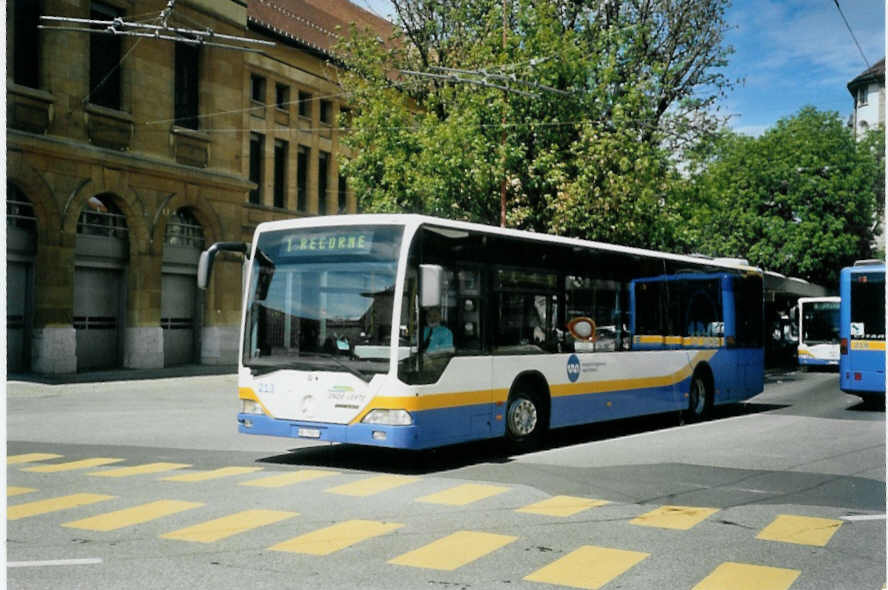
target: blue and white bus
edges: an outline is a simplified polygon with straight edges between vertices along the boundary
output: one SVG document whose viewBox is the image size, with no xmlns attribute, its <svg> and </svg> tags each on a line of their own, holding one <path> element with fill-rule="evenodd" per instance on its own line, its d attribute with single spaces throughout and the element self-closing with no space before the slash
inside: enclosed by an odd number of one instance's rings
<svg viewBox="0 0 888 590">
<path fill-rule="evenodd" d="M 239 369 L 239 432 L 411 449 L 422 449 L 474 440 L 503 437 L 520 447 L 536 447 L 548 429 L 677 410 L 692 418 L 703 418 L 714 405 L 738 402 L 760 393 L 763 387 L 763 315 L 762 272 L 739 262 L 711 260 L 414 215 L 350 215 L 270 222 L 258 225 L 251 245 L 216 243 L 203 255 L 198 280 L 205 286 L 214 254 L 224 249 L 248 254 Z"/>
<path fill-rule="evenodd" d="M 799 298 L 796 309 L 798 316 L 798 365 L 804 369 L 812 367 L 825 367 L 838 368 L 840 353 L 840 297 L 807 297 Z"/>
<path fill-rule="evenodd" d="M 841 299 L 840 318 L 840 388 L 844 391 L 871 401 L 880 400 L 884 403 L 885 389 L 885 336 L 885 264 L 881 261 L 862 261 L 841 270 L 840 277 L 840 295 Z"/>
</svg>

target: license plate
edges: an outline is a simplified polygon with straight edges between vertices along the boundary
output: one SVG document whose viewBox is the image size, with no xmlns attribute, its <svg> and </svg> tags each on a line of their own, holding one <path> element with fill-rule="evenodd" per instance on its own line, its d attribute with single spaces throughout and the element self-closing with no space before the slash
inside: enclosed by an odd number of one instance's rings
<svg viewBox="0 0 888 590">
<path fill-rule="evenodd" d="M 311 428 L 303 428 L 299 427 L 298 430 L 298 436 L 305 438 L 316 438 L 314 439 L 320 438 L 321 432 L 319 429 Z"/>
</svg>

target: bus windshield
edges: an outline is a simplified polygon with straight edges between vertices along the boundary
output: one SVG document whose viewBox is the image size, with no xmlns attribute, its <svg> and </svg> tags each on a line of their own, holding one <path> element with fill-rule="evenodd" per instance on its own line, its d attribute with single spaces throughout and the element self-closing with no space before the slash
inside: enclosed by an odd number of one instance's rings
<svg viewBox="0 0 888 590">
<path fill-rule="evenodd" d="M 386 373 L 389 367 L 393 304 L 397 262 L 402 233 L 401 227 L 361 227 L 305 228 L 265 232 L 259 235 L 248 292 L 243 364 L 258 373 L 281 369 L 348 371 L 367 381 L 376 373 Z"/>
<path fill-rule="evenodd" d="M 839 344 L 839 312 L 840 302 L 834 302 L 811 302 L 804 304 L 802 322 L 803 328 L 803 342 L 810 344 Z"/>
</svg>

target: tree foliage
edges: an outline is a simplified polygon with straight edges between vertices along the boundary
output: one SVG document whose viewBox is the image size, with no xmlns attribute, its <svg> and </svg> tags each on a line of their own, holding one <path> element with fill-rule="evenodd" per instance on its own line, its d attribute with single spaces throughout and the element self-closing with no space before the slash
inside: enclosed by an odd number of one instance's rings
<svg viewBox="0 0 888 590">
<path fill-rule="evenodd" d="M 835 286 L 839 269 L 858 259 L 870 257 L 880 198 L 884 193 L 884 130 L 875 131 L 867 140 L 858 143 L 836 113 L 819 111 L 813 107 L 805 107 L 794 116 L 782 119 L 759 138 L 741 136 L 725 131 L 705 149 L 700 149 L 692 167 L 692 181 L 687 198 L 695 209 L 690 213 L 693 238 L 703 253 L 721 256 L 744 256 L 755 265 L 829 286 Z"/>
<path fill-rule="evenodd" d="M 353 106 L 352 128 L 345 141 L 351 152 L 344 167 L 364 211 L 411 211 L 498 224 L 502 189 L 506 189 L 508 226 L 651 246 L 666 246 L 678 240 L 676 230 L 664 227 L 663 214 L 675 219 L 672 195 L 677 177 L 669 173 L 671 152 L 718 127 L 714 104 L 732 84 L 719 72 L 731 50 L 724 46 L 726 0 L 554 0 L 540 3 L 531 0 L 394 0 L 400 33 L 388 45 L 355 31 L 339 47 L 346 70 L 340 81 Z"/>
</svg>

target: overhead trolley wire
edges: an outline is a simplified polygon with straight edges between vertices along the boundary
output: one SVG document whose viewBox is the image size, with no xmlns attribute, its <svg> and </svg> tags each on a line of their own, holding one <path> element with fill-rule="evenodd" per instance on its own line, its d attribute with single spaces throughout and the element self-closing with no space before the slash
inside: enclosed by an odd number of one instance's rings
<svg viewBox="0 0 888 590">
<path fill-rule="evenodd" d="M 862 58 L 868 70 L 871 66 L 863 51 L 863 50 L 854 33 L 839 4 L 838 0 L 833 0 L 834 3 L 845 24 L 845 25 L 858 49 Z"/>
</svg>

